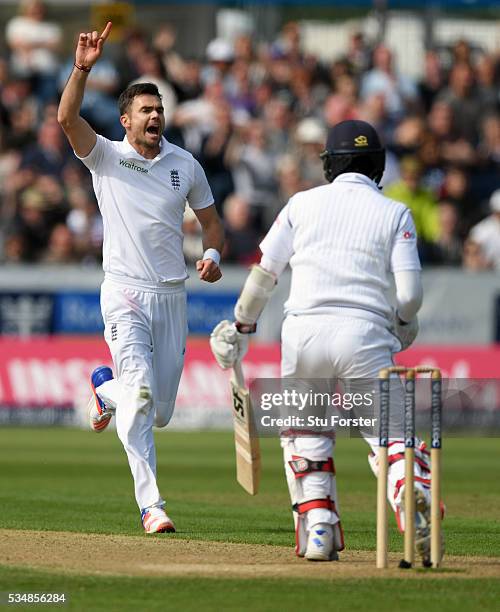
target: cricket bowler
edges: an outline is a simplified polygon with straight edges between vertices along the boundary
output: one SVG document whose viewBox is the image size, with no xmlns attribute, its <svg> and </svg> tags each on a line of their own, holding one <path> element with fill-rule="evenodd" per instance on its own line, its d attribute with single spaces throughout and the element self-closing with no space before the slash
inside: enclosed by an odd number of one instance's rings
<svg viewBox="0 0 500 612">
<path fill-rule="evenodd" d="M 182 250 L 182 223 L 186 199 L 202 225 L 204 254 L 196 265 L 201 280 L 212 283 L 221 278 L 219 264 L 223 241 L 223 232 L 204 171 L 190 153 L 170 143 L 162 136 L 165 126 L 164 111 L 158 89 L 152 83 L 140 83 L 127 88 L 119 97 L 120 120 L 126 134 L 122 142 L 111 141 L 97 134 L 79 114 L 87 77 L 99 57 L 112 27 L 110 21 L 100 36 L 97 32 L 81 33 L 77 44 L 74 67 L 62 95 L 57 117 L 76 155 L 90 170 L 104 226 L 103 265 L 105 276 L 101 289 L 101 308 L 105 326 L 104 335 L 112 356 L 116 377 L 106 365 L 96 369 L 92 375 L 93 396 L 90 402 L 90 423 L 95 432 L 104 430 L 115 413 L 117 432 L 126 452 L 134 482 L 136 499 L 146 533 L 173 532 L 176 528 L 166 513 L 156 480 L 156 456 L 152 427 L 165 427 L 171 418 L 184 361 L 187 331 L 185 280 L 188 276 Z"/>
</svg>

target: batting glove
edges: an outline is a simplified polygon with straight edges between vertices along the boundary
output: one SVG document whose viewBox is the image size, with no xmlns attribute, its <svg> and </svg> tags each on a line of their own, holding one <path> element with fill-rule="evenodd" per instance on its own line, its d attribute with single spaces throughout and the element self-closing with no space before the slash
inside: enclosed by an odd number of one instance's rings
<svg viewBox="0 0 500 612">
<path fill-rule="evenodd" d="M 233 367 L 236 362 L 242 360 L 247 352 L 249 341 L 248 334 L 244 334 L 237 331 L 235 323 L 227 320 L 222 320 L 214 329 L 210 337 L 210 346 L 213 354 L 217 362 L 221 368 L 226 369 Z"/>
<path fill-rule="evenodd" d="M 415 340 L 419 330 L 419 325 L 417 315 L 410 322 L 405 322 L 399 318 L 397 312 L 394 313 L 394 331 L 401 343 L 401 351 L 407 349 Z"/>
</svg>

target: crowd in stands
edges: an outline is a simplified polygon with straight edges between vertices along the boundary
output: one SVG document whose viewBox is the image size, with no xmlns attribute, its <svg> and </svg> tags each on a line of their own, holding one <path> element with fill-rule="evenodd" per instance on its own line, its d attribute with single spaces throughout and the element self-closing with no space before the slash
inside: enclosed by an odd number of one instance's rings
<svg viewBox="0 0 500 612">
<path fill-rule="evenodd" d="M 138 28 L 128 33 L 123 42 L 107 45 L 105 56 L 91 69 L 81 114 L 106 138 L 123 139 L 117 104 L 118 93 L 133 82 L 146 81 L 156 83 L 163 97 L 167 124 L 166 139 L 191 151 L 204 167 L 227 232 L 224 260 L 248 265 L 259 258 L 258 243 L 280 209 L 295 192 L 325 183 L 319 154 L 324 148 L 326 129 L 344 119 L 358 118 L 374 124 L 387 148 L 387 167 L 382 183 L 385 194 L 407 204 L 414 213 L 423 265 L 461 266 L 469 270 L 500 269 L 500 55 L 485 52 L 460 39 L 450 49 L 431 49 L 426 52 L 424 76 L 418 81 L 398 72 L 398 60 L 387 46 L 370 42 L 361 32 L 353 32 L 344 55 L 326 63 L 303 51 L 299 24 L 286 22 L 272 43 L 258 45 L 250 35 L 240 35 L 230 42 L 219 38 L 210 42 L 203 58 L 183 56 L 176 49 L 176 31 L 167 23 L 160 23 L 152 37 Z M 49 17 L 41 0 L 22 0 L 19 13 L 5 25 L 6 52 L 0 59 L 0 178 L 1 252 L 3 262 L 99 263 L 103 228 L 87 170 L 73 155 L 57 122 L 57 102 L 73 63 L 73 55 L 64 56 L 62 28 Z M 198 222 L 189 209 L 185 216 L 185 256 L 190 263 L 202 253 Z"/>
</svg>

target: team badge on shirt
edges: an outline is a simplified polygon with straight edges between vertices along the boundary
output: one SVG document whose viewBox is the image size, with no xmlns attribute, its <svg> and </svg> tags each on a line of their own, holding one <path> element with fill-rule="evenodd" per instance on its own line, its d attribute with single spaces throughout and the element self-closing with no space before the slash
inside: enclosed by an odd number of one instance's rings
<svg viewBox="0 0 500 612">
<path fill-rule="evenodd" d="M 173 188 L 173 189 L 178 191 L 180 188 L 180 180 L 178 170 L 175 169 L 170 171 L 171 180 L 171 184 Z"/>
</svg>

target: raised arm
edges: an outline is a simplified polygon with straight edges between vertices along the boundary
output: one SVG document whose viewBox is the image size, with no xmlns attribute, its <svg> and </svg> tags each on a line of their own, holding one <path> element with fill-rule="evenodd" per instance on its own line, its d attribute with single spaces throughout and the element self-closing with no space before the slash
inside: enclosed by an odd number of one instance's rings
<svg viewBox="0 0 500 612">
<path fill-rule="evenodd" d="M 80 110 L 88 74 L 101 55 L 104 44 L 110 32 L 112 25 L 109 21 L 100 36 L 97 31 L 80 34 L 76 49 L 74 66 L 64 90 L 62 94 L 58 110 L 58 120 L 76 154 L 80 157 L 86 157 L 94 148 L 96 141 L 96 133 L 92 128 L 80 115 Z"/>
</svg>

